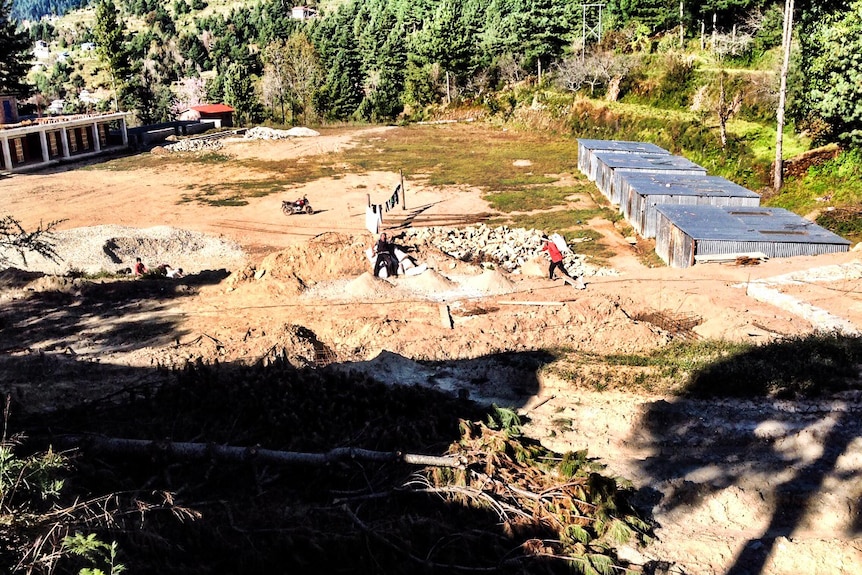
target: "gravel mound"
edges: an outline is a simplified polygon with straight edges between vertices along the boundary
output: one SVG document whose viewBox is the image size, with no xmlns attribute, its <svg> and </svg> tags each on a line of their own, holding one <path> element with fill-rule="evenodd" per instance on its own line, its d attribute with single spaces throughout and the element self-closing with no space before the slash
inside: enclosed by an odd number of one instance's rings
<svg viewBox="0 0 862 575">
<path fill-rule="evenodd" d="M 71 272 L 94 274 L 101 272 L 113 273 L 133 266 L 136 257 L 140 257 L 147 267 L 154 267 L 166 263 L 175 268 L 183 268 L 186 273 L 194 273 L 203 269 L 233 269 L 245 265 L 246 255 L 238 244 L 227 240 L 188 230 L 163 226 L 141 229 L 115 225 L 103 225 L 59 231 L 52 234 L 55 249 L 60 259 L 56 262 L 36 254 L 27 254 L 26 261 L 13 251 L 3 252 L 3 256 L 9 259 L 11 265 L 22 270 L 61 275 Z"/>
<path fill-rule="evenodd" d="M 486 270 L 480 275 L 467 279 L 463 284 L 490 295 L 498 295 L 510 293 L 515 290 L 515 284 L 498 270 L 494 269 L 492 270 Z"/>
<path fill-rule="evenodd" d="M 186 139 L 173 144 L 167 145 L 160 148 L 168 152 L 179 152 L 202 151 L 206 150 L 211 151 L 219 150 L 224 147 L 223 143 L 217 139 L 202 140 L 194 139 Z"/>
<path fill-rule="evenodd" d="M 295 127 L 288 130 L 281 130 L 260 126 L 247 130 L 244 135 L 244 139 L 263 140 L 273 140 L 286 139 L 296 137 L 311 137 L 320 135 L 318 131 L 303 127 Z"/>
<path fill-rule="evenodd" d="M 415 276 L 406 276 L 399 278 L 399 283 L 408 287 L 412 290 L 429 293 L 433 293 L 452 290 L 457 284 L 446 277 L 440 274 L 435 270 L 432 269 Z"/>
</svg>

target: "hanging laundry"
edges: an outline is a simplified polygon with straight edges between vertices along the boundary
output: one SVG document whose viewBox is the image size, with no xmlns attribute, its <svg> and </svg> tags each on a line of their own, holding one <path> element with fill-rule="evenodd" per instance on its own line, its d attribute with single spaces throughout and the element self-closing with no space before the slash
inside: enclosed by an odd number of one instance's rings
<svg viewBox="0 0 862 575">
<path fill-rule="evenodd" d="M 380 220 L 379 216 L 376 212 L 376 206 L 368 206 L 366 209 L 366 227 L 370 233 L 375 234 L 379 233 L 379 228 Z"/>
</svg>

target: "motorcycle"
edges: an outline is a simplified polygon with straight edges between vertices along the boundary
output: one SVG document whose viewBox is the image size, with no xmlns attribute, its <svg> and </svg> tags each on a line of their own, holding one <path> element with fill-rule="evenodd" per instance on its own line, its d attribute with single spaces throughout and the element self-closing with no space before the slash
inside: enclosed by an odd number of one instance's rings
<svg viewBox="0 0 862 575">
<path fill-rule="evenodd" d="M 303 197 L 294 201 L 282 201 L 282 210 L 285 215 L 300 214 L 300 213 L 313 214 L 314 210 L 310 204 L 306 196 Z"/>
</svg>

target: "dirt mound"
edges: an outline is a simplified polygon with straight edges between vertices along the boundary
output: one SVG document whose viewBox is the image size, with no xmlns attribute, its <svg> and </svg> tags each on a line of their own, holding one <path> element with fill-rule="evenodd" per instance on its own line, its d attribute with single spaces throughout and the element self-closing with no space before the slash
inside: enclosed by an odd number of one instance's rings
<svg viewBox="0 0 862 575">
<path fill-rule="evenodd" d="M 397 289 L 386 280 L 379 278 L 369 272 L 365 272 L 355 279 L 346 284 L 342 292 L 344 297 L 350 299 L 362 299 L 377 298 L 391 296 Z"/>
<path fill-rule="evenodd" d="M 259 279 L 266 277 L 282 279 L 294 278 L 306 286 L 312 286 L 318 282 L 358 275 L 367 269 L 363 252 L 365 248 L 364 240 L 338 234 L 325 234 L 304 245 L 292 246 L 286 249 L 266 256 L 254 269 L 254 278 Z"/>
<path fill-rule="evenodd" d="M 415 276 L 406 276 L 398 280 L 410 289 L 417 291 L 428 293 L 437 293 L 452 290 L 457 284 L 448 278 L 438 273 L 436 270 L 431 269 Z"/>
<path fill-rule="evenodd" d="M 185 229 L 162 226 L 143 228 L 114 225 L 101 225 L 76 228 L 52 232 L 50 238 L 59 259 L 53 260 L 36 253 L 28 254 L 25 263 L 17 253 L 8 251 L 2 255 L 19 268 L 51 274 L 61 275 L 71 272 L 98 273 L 104 271 L 112 272 L 131 266 L 137 256 L 148 266 L 153 268 L 163 263 L 192 272 L 203 269 L 231 268 L 241 264 L 247 257 L 239 245 L 223 238 Z"/>
<path fill-rule="evenodd" d="M 23 288 L 35 280 L 45 275 L 40 272 L 32 272 L 12 267 L 0 270 L 0 288 L 8 289 L 9 288 Z"/>
<path fill-rule="evenodd" d="M 506 277 L 503 273 L 496 269 L 491 270 L 485 270 L 481 275 L 469 278 L 463 282 L 469 287 L 478 290 L 489 295 L 496 295 L 510 293 L 515 290 L 515 286 L 513 282 Z"/>
<path fill-rule="evenodd" d="M 545 259 L 540 257 L 536 257 L 524 263 L 520 269 L 522 275 L 533 277 L 548 277 L 548 261 Z"/>
</svg>

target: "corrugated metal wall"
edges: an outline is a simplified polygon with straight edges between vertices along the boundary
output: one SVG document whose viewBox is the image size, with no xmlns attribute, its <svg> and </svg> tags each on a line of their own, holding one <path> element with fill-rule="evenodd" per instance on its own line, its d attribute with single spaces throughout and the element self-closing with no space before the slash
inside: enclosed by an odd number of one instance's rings
<svg viewBox="0 0 862 575">
<path fill-rule="evenodd" d="M 690 175 L 706 175 L 706 169 L 691 163 L 690 167 L 678 166 L 669 166 L 662 168 L 658 167 L 630 168 L 617 168 L 612 171 L 611 182 L 611 188 L 608 196 L 612 203 L 620 206 L 623 200 L 622 191 L 623 186 L 622 181 L 625 175 L 634 174 L 667 174 Z"/>
<path fill-rule="evenodd" d="M 597 165 L 593 154 L 597 152 L 608 152 L 656 155 L 670 155 L 670 152 L 654 144 L 642 142 L 612 140 L 578 139 L 578 169 L 592 181 L 596 180 Z"/>
<path fill-rule="evenodd" d="M 758 252 L 763 253 L 770 258 L 818 255 L 826 253 L 840 253 L 848 251 L 848 247 L 844 245 L 806 242 L 801 243 L 789 242 L 775 242 L 763 241 L 757 242 L 747 241 L 701 240 L 697 242 L 697 255 L 713 255 Z"/>
<path fill-rule="evenodd" d="M 770 258 L 803 256 L 845 252 L 849 250 L 848 241 L 794 214 L 775 208 L 761 208 L 763 216 L 748 215 L 738 218 L 739 238 L 733 238 L 734 230 L 723 225 L 729 213 L 733 213 L 734 206 L 727 209 L 727 213 L 716 221 L 717 227 L 711 230 L 709 215 L 694 222 L 675 220 L 680 215 L 673 212 L 673 206 L 665 204 L 657 209 L 656 222 L 656 253 L 665 263 L 675 268 L 685 268 L 695 264 L 695 256 L 740 254 L 759 252 Z M 764 236 L 771 233 L 782 236 L 780 240 L 770 241 Z M 809 230 L 805 232 L 793 232 L 792 227 Z M 795 233 L 799 233 L 799 241 L 792 241 Z M 682 224 L 694 231 L 683 231 Z M 776 222 L 783 226 L 783 230 L 777 229 Z M 661 208 L 670 208 L 668 214 Z M 777 214 L 774 220 L 771 211 Z M 764 234 L 763 240 L 757 237 Z"/>
<path fill-rule="evenodd" d="M 760 198 L 704 195 L 642 195 L 630 190 L 628 200 L 622 204 L 624 215 L 638 234 L 645 238 L 652 238 L 656 236 L 658 221 L 658 214 L 655 205 L 711 205 L 723 207 L 730 206 L 737 206 L 754 207 L 759 206 Z"/>
</svg>

